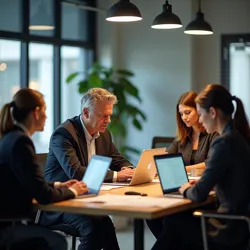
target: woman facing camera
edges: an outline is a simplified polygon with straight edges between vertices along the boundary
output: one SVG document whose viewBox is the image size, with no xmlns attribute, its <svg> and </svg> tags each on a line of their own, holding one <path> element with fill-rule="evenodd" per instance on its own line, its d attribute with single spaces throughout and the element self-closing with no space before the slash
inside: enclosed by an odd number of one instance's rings
<svg viewBox="0 0 250 250">
<path fill-rule="evenodd" d="M 240 99 L 232 95 L 221 85 L 212 84 L 207 86 L 196 98 L 197 110 L 199 114 L 199 120 L 208 133 L 212 133 L 217 132 L 220 136 L 211 144 L 210 153 L 206 163 L 206 168 L 200 180 L 195 183 L 185 183 L 179 190 L 185 197 L 195 202 L 202 202 L 206 200 L 211 190 L 215 188 L 216 195 L 218 202 L 218 212 L 223 213 L 238 214 L 245 215 L 249 214 L 250 194 L 250 131 L 243 105 Z M 184 249 L 185 244 L 193 247 L 189 249 L 199 249 L 202 243 L 200 220 L 192 216 L 192 211 L 165 217 L 164 222 L 164 227 L 152 250 L 161 249 Z M 217 220 L 216 224 L 213 222 L 213 229 L 209 236 L 209 241 L 223 243 L 226 249 L 248 249 L 242 243 L 245 239 L 247 243 L 249 237 L 247 226 L 244 229 L 244 224 L 225 221 L 222 222 Z M 207 223 L 211 226 L 211 219 Z M 233 108 L 235 103 L 236 109 Z"/>
<path fill-rule="evenodd" d="M 197 97 L 197 93 L 190 91 L 181 95 L 177 103 L 176 107 L 177 129 L 176 137 L 172 144 L 168 147 L 168 153 L 182 153 L 186 168 L 188 172 L 193 168 L 205 168 L 205 162 L 207 158 L 210 145 L 217 135 L 216 133 L 208 134 L 205 130 L 203 126 L 199 122 L 199 117 L 196 108 L 195 98 Z"/>
<path fill-rule="evenodd" d="M 10 226 L 7 219 L 15 219 L 30 218 L 32 210 L 32 200 L 36 199 L 41 205 L 73 198 L 77 195 L 87 191 L 86 184 L 74 180 L 63 183 L 46 183 L 36 160 L 35 149 L 32 141 L 30 137 L 37 131 L 43 131 L 46 118 L 46 105 L 42 94 L 31 89 L 24 88 L 18 91 L 13 98 L 12 102 L 5 104 L 0 113 L 0 167 L 1 171 L 0 194 L 1 199 L 0 214 L 0 243 L 0 247 L 7 247 L 19 249 L 39 249 L 62 250 L 67 249 L 67 244 L 63 237 L 43 227 L 35 225 L 25 225 L 18 223 L 14 226 Z"/>
</svg>

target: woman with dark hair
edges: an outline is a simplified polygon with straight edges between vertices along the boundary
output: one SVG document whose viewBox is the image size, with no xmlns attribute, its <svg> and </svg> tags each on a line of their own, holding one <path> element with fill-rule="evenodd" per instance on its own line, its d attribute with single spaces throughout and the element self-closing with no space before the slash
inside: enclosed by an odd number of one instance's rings
<svg viewBox="0 0 250 250">
<path fill-rule="evenodd" d="M 193 168 L 205 168 L 205 161 L 207 157 L 210 145 L 217 135 L 216 133 L 208 134 L 203 127 L 199 122 L 199 117 L 196 108 L 195 98 L 197 97 L 197 93 L 193 91 L 189 91 L 181 95 L 177 103 L 176 108 L 177 130 L 175 139 L 168 149 L 168 153 L 182 153 L 186 168 L 188 172 Z"/>
<path fill-rule="evenodd" d="M 0 214 L 0 243 L 0 247 L 11 244 L 11 248 L 17 245 L 17 249 L 50 249 L 57 250 L 67 249 L 67 244 L 63 237 L 43 227 L 35 225 L 24 225 L 20 223 L 13 227 L 10 226 L 8 222 L 3 222 L 3 219 L 9 218 L 14 219 L 31 217 L 32 207 L 32 200 L 36 199 L 41 205 L 73 198 L 77 195 L 88 191 L 84 183 L 73 180 L 62 183 L 58 182 L 52 183 L 45 182 L 42 172 L 36 160 L 34 145 L 30 137 L 37 131 L 42 131 L 46 120 L 46 105 L 42 94 L 34 90 L 25 88 L 18 91 L 13 98 L 12 102 L 5 104 L 0 113 L 0 165 L 1 171 L 0 194 L 1 199 Z"/>
<path fill-rule="evenodd" d="M 240 99 L 232 95 L 222 85 L 212 84 L 206 87 L 196 98 L 197 110 L 199 114 L 199 120 L 208 133 L 218 132 L 219 136 L 211 145 L 210 154 L 206 164 L 206 168 L 200 180 L 195 183 L 185 183 L 179 190 L 185 197 L 195 202 L 202 202 L 206 200 L 211 190 L 215 187 L 216 196 L 218 200 L 218 212 L 223 213 L 238 214 L 245 215 L 249 214 L 250 194 L 250 131 L 249 126 L 243 105 Z M 199 219 L 193 217 L 191 212 L 187 212 L 166 217 L 164 221 L 164 227 L 153 249 L 182 249 L 184 244 L 193 246 L 193 250 L 201 244 L 201 231 Z M 223 243 L 227 249 L 248 249 L 238 244 L 248 237 L 248 230 L 241 223 L 222 221 L 217 220 L 213 225 L 213 231 L 209 235 L 210 241 Z M 208 224 L 211 225 L 212 220 L 208 220 Z M 234 109 L 234 101 L 236 108 Z"/>
</svg>

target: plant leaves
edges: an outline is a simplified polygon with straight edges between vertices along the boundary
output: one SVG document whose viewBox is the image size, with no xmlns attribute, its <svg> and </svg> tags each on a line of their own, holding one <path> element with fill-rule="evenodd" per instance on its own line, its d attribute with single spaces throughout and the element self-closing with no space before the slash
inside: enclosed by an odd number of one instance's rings
<svg viewBox="0 0 250 250">
<path fill-rule="evenodd" d="M 92 73 L 92 75 L 91 73 L 88 79 L 88 84 L 89 88 L 100 87 L 102 87 L 102 79 L 100 79 L 100 78 L 96 73 Z"/>
<path fill-rule="evenodd" d="M 122 84 L 123 87 L 126 92 L 131 95 L 137 98 L 139 102 L 141 102 L 141 98 L 139 97 L 139 93 L 138 88 L 134 86 L 131 82 L 124 78 L 121 78 L 119 79 Z"/>
<path fill-rule="evenodd" d="M 136 119 L 134 117 L 133 121 L 133 125 L 139 130 L 142 130 L 142 126 L 140 122 Z"/>
<path fill-rule="evenodd" d="M 80 81 L 78 84 L 78 92 L 82 94 L 83 93 L 84 93 L 89 89 L 87 80 L 82 80 L 84 81 Z"/>
<path fill-rule="evenodd" d="M 120 149 L 122 152 L 127 153 L 125 152 L 130 152 L 138 155 L 142 152 L 136 148 L 130 146 L 124 145 L 125 146 L 121 146 Z"/>
<path fill-rule="evenodd" d="M 117 69 L 117 73 L 121 75 L 128 76 L 134 76 L 134 73 L 128 70 L 123 69 L 119 69 L 118 71 Z"/>
<path fill-rule="evenodd" d="M 66 83 L 71 83 L 72 80 L 76 78 L 75 77 L 79 75 L 80 73 L 81 72 L 77 72 L 70 74 L 66 79 Z"/>
</svg>

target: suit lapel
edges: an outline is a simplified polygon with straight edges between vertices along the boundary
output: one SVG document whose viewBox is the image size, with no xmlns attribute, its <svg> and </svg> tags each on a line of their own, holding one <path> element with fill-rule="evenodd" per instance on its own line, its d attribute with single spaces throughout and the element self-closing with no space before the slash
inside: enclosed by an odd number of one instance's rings
<svg viewBox="0 0 250 250">
<path fill-rule="evenodd" d="M 105 145 L 103 143 L 103 139 L 102 141 L 103 136 L 101 132 L 100 135 L 95 141 L 96 149 L 96 154 L 101 155 L 107 155 L 105 154 L 106 150 L 104 149 Z"/>
</svg>

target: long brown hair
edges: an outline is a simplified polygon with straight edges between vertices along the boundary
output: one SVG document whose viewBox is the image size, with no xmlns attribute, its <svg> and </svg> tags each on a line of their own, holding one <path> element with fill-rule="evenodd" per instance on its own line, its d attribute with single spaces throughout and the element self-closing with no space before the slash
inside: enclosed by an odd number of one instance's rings
<svg viewBox="0 0 250 250">
<path fill-rule="evenodd" d="M 228 90 L 224 87 L 222 85 L 216 84 L 209 84 L 211 85 L 207 85 L 205 89 L 198 95 L 195 101 L 199 104 L 201 108 L 205 109 L 208 112 L 211 107 L 217 108 L 221 110 L 224 115 L 229 117 L 232 118 L 232 115 L 234 111 L 234 107 L 233 102 L 234 100 L 236 103 L 236 108 L 233 120 L 234 127 L 246 138 L 250 144 L 250 130 L 248 121 L 244 108 L 242 101 L 237 97 L 236 96 L 232 96 Z"/>
<path fill-rule="evenodd" d="M 188 136 L 191 136 L 193 129 L 192 131 L 192 127 L 187 127 L 185 123 L 183 121 L 179 112 L 179 106 L 180 104 L 188 106 L 196 109 L 196 107 L 195 98 L 197 97 L 197 93 L 193 91 L 188 91 L 190 92 L 183 93 L 180 97 L 176 105 L 176 111 L 177 127 L 176 138 L 181 144 L 185 144 Z"/>
<path fill-rule="evenodd" d="M 20 122 L 20 123 L 24 122 L 27 118 L 30 112 L 38 107 L 42 107 L 44 104 L 44 100 L 43 96 L 40 92 L 27 88 L 23 88 L 18 91 L 14 96 L 12 102 L 5 104 L 1 110 L 0 117 L 0 138 L 2 137 L 8 132 L 14 129 L 14 121 Z"/>
</svg>

